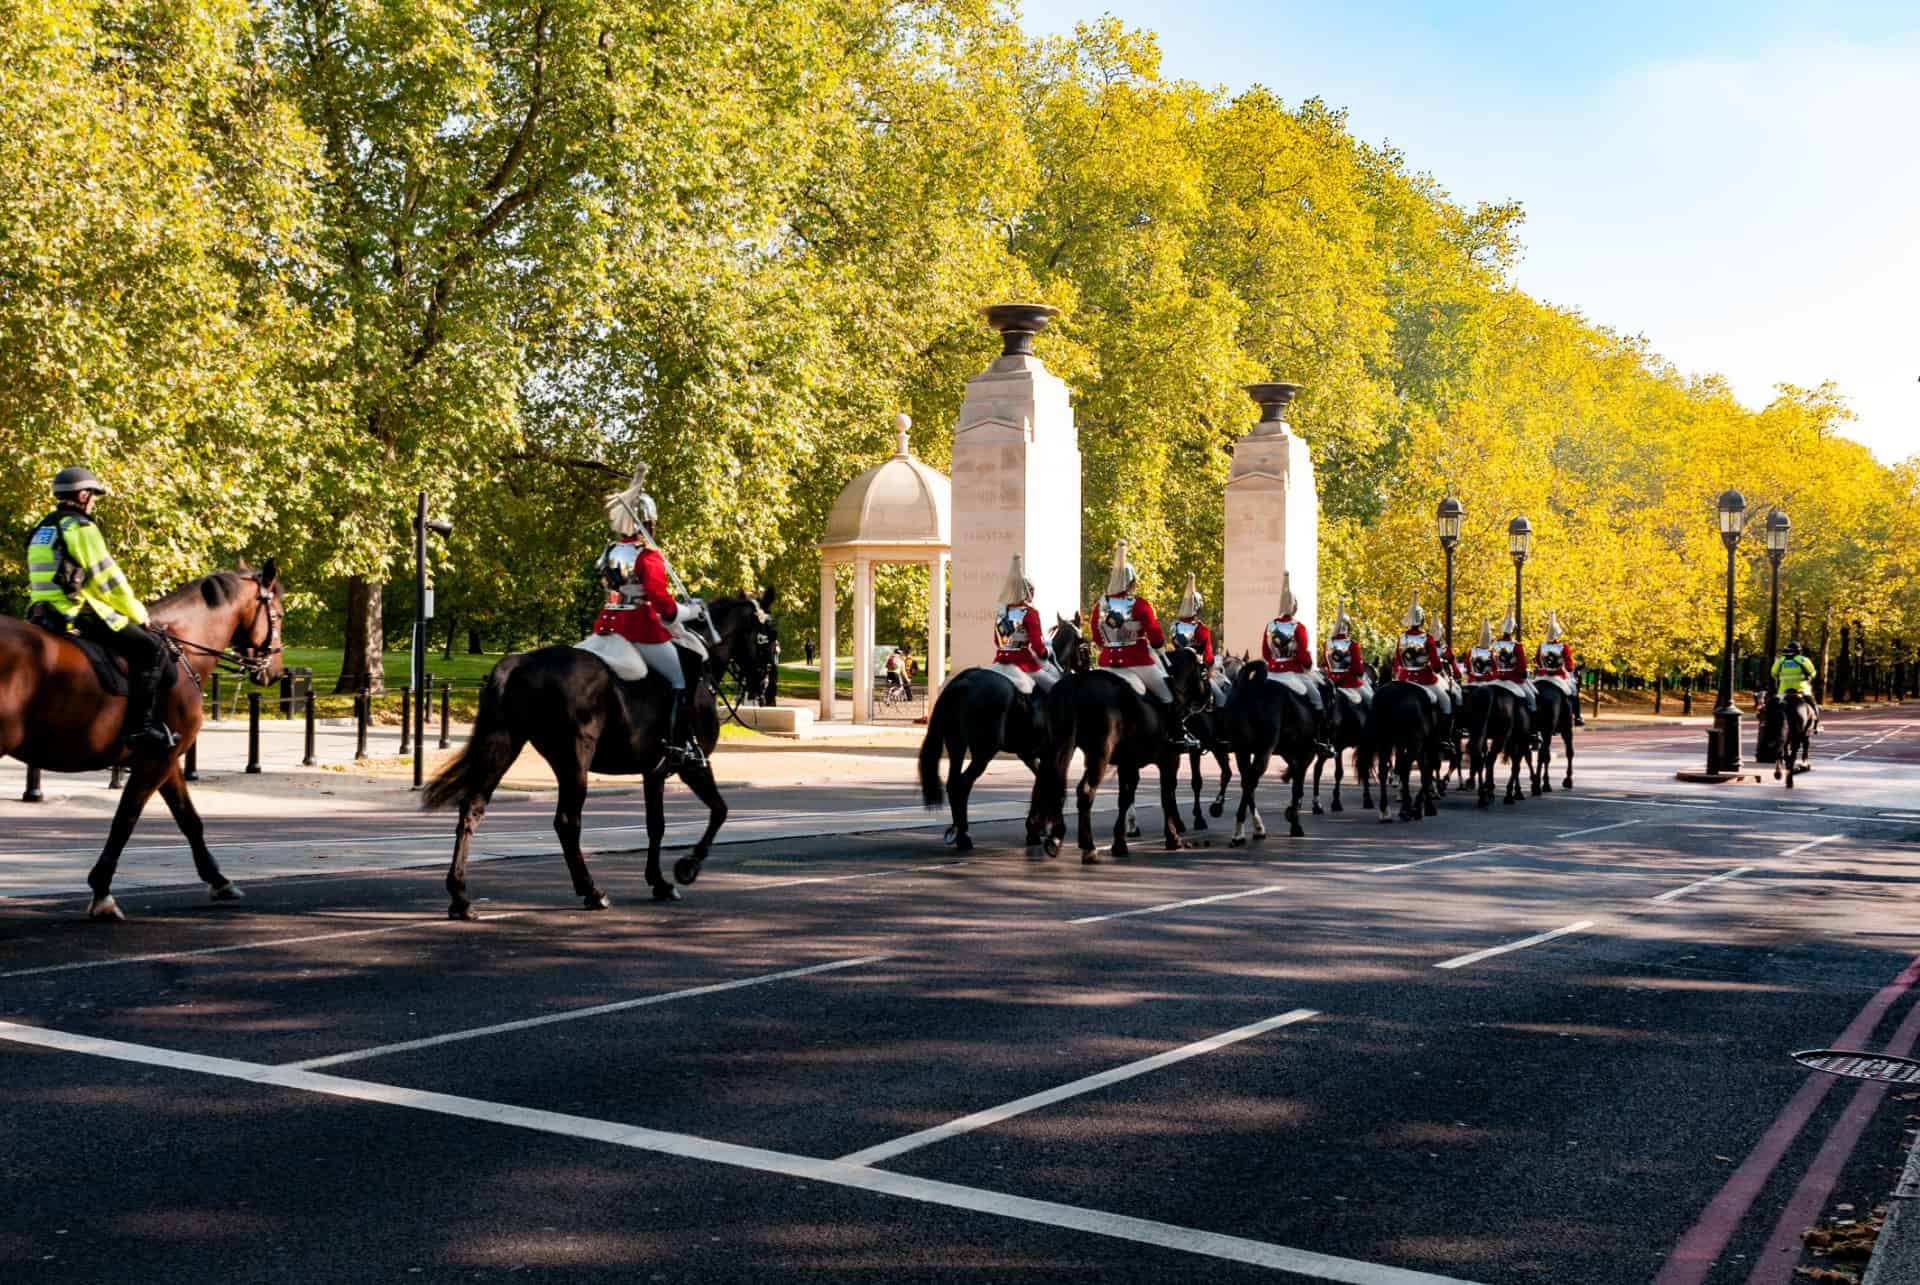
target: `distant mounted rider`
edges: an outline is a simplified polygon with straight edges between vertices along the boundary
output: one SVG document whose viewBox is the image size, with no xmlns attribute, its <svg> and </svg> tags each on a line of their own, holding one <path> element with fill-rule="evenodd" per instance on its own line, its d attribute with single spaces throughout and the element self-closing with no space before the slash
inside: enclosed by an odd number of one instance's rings
<svg viewBox="0 0 1920 1285">
<path fill-rule="evenodd" d="M 1397 639 L 1392 672 L 1395 680 L 1414 684 L 1426 689 L 1443 714 L 1451 714 L 1453 710 L 1452 693 L 1440 670 L 1437 643 L 1425 628 L 1426 614 L 1416 595 L 1403 619 L 1402 632 Z"/>
<path fill-rule="evenodd" d="M 1125 540 L 1117 544 L 1107 591 L 1096 612 L 1095 632 L 1100 645 L 1099 666 L 1138 680 L 1150 698 L 1171 709 L 1174 700 L 1159 653 L 1166 640 L 1151 603 L 1136 592 L 1137 572 L 1127 560 Z M 1168 743 L 1185 753 L 1199 748 L 1199 741 L 1169 717 Z"/>
<path fill-rule="evenodd" d="M 1490 621 L 1483 617 L 1475 645 L 1469 651 L 1466 666 L 1466 682 L 1475 684 L 1492 681 L 1494 677 L 1494 638 Z"/>
<path fill-rule="evenodd" d="M 1511 606 L 1503 622 L 1502 631 L 1493 646 L 1493 672 L 1495 680 L 1508 684 L 1525 702 L 1530 713 L 1535 710 L 1537 694 L 1529 680 L 1526 656 L 1517 638 L 1519 623 Z"/>
<path fill-rule="evenodd" d="M 1323 667 L 1331 682 L 1339 689 L 1371 691 L 1371 680 L 1367 672 L 1363 646 L 1358 638 L 1353 636 L 1351 623 L 1345 611 L 1343 597 L 1339 602 L 1332 631 L 1326 642 L 1323 658 Z"/>
<path fill-rule="evenodd" d="M 1783 697 L 1790 693 L 1799 693 L 1809 706 L 1811 714 L 1810 732 L 1818 733 L 1819 707 L 1815 699 L 1813 684 L 1817 674 L 1816 666 L 1797 638 L 1789 641 L 1772 667 L 1771 672 L 1776 692 Z"/>
<path fill-rule="evenodd" d="M 1561 687 L 1573 703 L 1574 722 L 1577 727 L 1585 724 L 1580 712 L 1576 661 L 1569 645 L 1564 639 L 1564 634 L 1555 610 L 1550 608 L 1544 641 L 1537 647 L 1535 657 L 1536 681 L 1550 681 Z"/>
<path fill-rule="evenodd" d="M 1307 625 L 1297 619 L 1298 601 L 1291 589 L 1290 573 L 1283 571 L 1283 582 L 1278 615 L 1266 625 L 1262 639 L 1262 658 L 1269 673 L 1279 677 L 1308 699 L 1316 717 L 1315 739 L 1325 753 L 1331 753 L 1330 711 L 1320 683 L 1309 678 L 1313 667 L 1313 657 Z"/>
<path fill-rule="evenodd" d="M 126 742 L 139 754 L 165 754 L 179 739 L 156 715 L 166 657 L 166 642 L 147 627 L 148 612 L 112 556 L 92 515 L 99 497 L 110 494 L 107 487 L 85 467 L 73 466 L 58 471 L 51 486 L 58 507 L 37 523 L 28 539 L 27 558 L 30 587 L 29 619 L 63 634 L 71 630 L 126 661 L 129 686 Z"/>
<path fill-rule="evenodd" d="M 1173 645 L 1189 647 L 1198 654 L 1206 669 L 1211 672 L 1215 663 L 1215 645 L 1211 630 L 1201 617 L 1204 600 L 1197 587 L 1196 577 L 1190 573 L 1181 603 L 1179 616 L 1173 628 Z"/>
<path fill-rule="evenodd" d="M 995 620 L 996 654 L 994 664 L 1026 694 L 1048 691 L 1060 677 L 1060 671 L 1050 658 L 1040 613 L 1033 605 L 1034 585 L 1025 575 L 1022 556 L 1016 553 L 1012 557 L 1007 579 L 1001 592 L 1002 606 Z"/>
<path fill-rule="evenodd" d="M 643 490 L 649 467 L 644 463 L 637 465 L 630 488 L 606 498 L 605 507 L 614 538 L 596 565 L 609 596 L 594 625 L 595 634 L 616 634 L 634 645 L 650 670 L 665 676 L 672 690 L 672 715 L 666 739 L 668 762 L 675 767 L 700 767 L 705 761 L 693 731 L 693 693 L 669 624 L 679 619 L 681 608 L 671 592 L 665 559 L 655 536 L 658 513 L 654 499 Z"/>
</svg>

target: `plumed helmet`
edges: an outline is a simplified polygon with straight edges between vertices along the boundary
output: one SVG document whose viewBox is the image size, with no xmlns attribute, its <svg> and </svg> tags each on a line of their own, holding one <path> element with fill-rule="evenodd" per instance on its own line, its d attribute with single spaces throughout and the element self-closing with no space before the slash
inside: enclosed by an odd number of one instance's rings
<svg viewBox="0 0 1920 1285">
<path fill-rule="evenodd" d="M 1563 635 L 1562 627 L 1557 618 L 1557 611 L 1550 609 L 1545 634 L 1545 641 L 1549 643 L 1559 642 Z"/>
<path fill-rule="evenodd" d="M 1000 594 L 1001 603 L 1005 605 L 1014 605 L 1030 602 L 1034 592 L 1034 584 L 1024 575 L 1023 556 L 1015 553 L 1011 558 L 1008 575 Z"/>
<path fill-rule="evenodd" d="M 1426 614 L 1420 603 L 1416 592 L 1402 622 L 1403 626 L 1409 629 L 1419 628 L 1424 625 Z"/>
<path fill-rule="evenodd" d="M 1191 619 L 1197 617 L 1204 606 L 1204 600 L 1197 588 L 1196 576 L 1190 572 L 1178 612 L 1180 619 Z"/>
<path fill-rule="evenodd" d="M 615 535 L 624 538 L 637 534 L 643 525 L 649 526 L 657 520 L 657 510 L 654 500 L 643 489 L 650 468 L 644 461 L 636 465 L 632 482 L 628 488 L 604 499 L 609 523 Z"/>
<path fill-rule="evenodd" d="M 1352 626 L 1344 606 L 1344 595 L 1338 601 L 1337 611 L 1331 635 L 1336 638 L 1350 635 Z"/>
<path fill-rule="evenodd" d="M 1490 649 L 1494 640 L 1489 619 L 1483 617 L 1477 641 L 1477 646 Z"/>
<path fill-rule="evenodd" d="M 51 489 L 54 496 L 64 498 L 70 497 L 82 491 L 90 491 L 102 496 L 112 493 L 90 470 L 82 466 L 70 466 L 60 470 L 54 477 Z"/>
<path fill-rule="evenodd" d="M 1131 592 L 1137 580 L 1136 570 L 1127 559 L 1127 549 L 1125 540 L 1116 542 L 1115 554 L 1106 593 L 1117 597 Z"/>
<path fill-rule="evenodd" d="M 1511 603 L 1503 621 L 1502 630 L 1502 635 L 1512 635 L 1516 633 L 1518 628 L 1518 622 Z"/>
<path fill-rule="evenodd" d="M 1293 616 L 1298 609 L 1298 601 L 1291 589 L 1290 578 L 1290 572 L 1283 571 L 1283 584 L 1279 604 L 1279 616 L 1284 619 Z"/>
</svg>

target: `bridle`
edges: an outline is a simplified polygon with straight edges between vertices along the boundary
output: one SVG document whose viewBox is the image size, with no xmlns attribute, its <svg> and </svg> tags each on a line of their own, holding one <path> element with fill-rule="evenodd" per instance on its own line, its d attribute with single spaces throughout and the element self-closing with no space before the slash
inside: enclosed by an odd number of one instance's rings
<svg viewBox="0 0 1920 1285">
<path fill-rule="evenodd" d="M 261 582 L 258 576 L 244 574 L 240 577 L 254 583 L 257 591 L 256 610 L 249 626 L 249 634 L 258 621 L 261 607 L 266 610 L 269 623 L 268 637 L 263 644 L 251 639 L 242 647 L 216 648 L 202 645 L 163 629 L 155 629 L 176 649 L 214 657 L 216 669 L 247 676 L 256 684 L 265 685 L 268 681 L 266 676 L 276 657 L 283 653 L 282 624 L 284 613 L 269 586 Z M 198 674 L 189 665 L 183 667 L 199 682 Z"/>
</svg>

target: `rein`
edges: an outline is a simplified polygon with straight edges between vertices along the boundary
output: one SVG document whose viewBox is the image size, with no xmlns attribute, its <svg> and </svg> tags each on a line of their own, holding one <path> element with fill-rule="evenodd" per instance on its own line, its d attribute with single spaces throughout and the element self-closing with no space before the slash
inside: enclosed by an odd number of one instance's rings
<svg viewBox="0 0 1920 1285">
<path fill-rule="evenodd" d="M 186 650 L 215 658 L 214 669 L 248 677 L 257 684 L 264 685 L 274 657 L 283 653 L 279 627 L 280 619 L 274 612 L 274 599 L 267 586 L 261 584 L 256 576 L 252 578 L 258 590 L 256 602 L 268 611 L 270 628 L 268 641 L 265 645 L 249 642 L 245 649 L 210 647 L 182 637 L 163 627 L 149 626 L 174 648 L 177 653 Z M 191 665 L 182 665 L 199 686 L 202 681 Z"/>
</svg>

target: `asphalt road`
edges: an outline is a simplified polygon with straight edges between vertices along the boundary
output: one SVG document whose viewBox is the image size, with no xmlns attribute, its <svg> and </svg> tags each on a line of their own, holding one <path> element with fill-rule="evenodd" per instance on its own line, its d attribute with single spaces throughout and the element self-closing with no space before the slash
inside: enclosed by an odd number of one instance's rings
<svg viewBox="0 0 1920 1285">
<path fill-rule="evenodd" d="M 1456 795 L 1424 823 L 1383 825 L 1361 810 L 1306 819 L 1309 838 L 1166 854 L 1146 845 L 1107 865 L 1029 859 L 1013 822 L 979 825 L 972 854 L 946 849 L 937 827 L 764 840 L 724 847 L 680 904 L 651 905 L 624 836 L 603 835 L 594 870 L 617 904 L 604 915 L 577 910 L 556 856 L 476 865 L 481 924 L 448 923 L 437 873 L 401 870 L 255 883 L 240 906 L 210 906 L 189 888 L 129 891 L 126 925 L 84 923 L 72 898 L 0 900 L 0 1262 L 9 1280 L 452 1280 L 613 1275 L 646 1281 L 1235 1280 L 1786 1283 L 1811 1221 L 1884 1198 L 1903 1159 L 1907 1103 L 1799 1070 L 1789 1051 L 1837 1044 L 1904 1050 L 1920 1039 L 1920 930 L 1911 860 L 1920 846 L 1920 709 L 1830 716 L 1817 767 L 1797 788 L 1680 786 L 1671 773 L 1698 758 L 1703 734 L 1661 728 L 1582 741 L 1575 789 L 1484 813 Z M 845 792 L 760 799 L 769 813 L 858 807 Z M 8 813 L 8 847 L 32 843 Z M 506 816 L 531 830 L 544 807 Z"/>
</svg>

